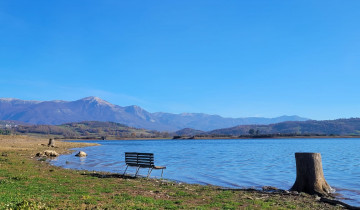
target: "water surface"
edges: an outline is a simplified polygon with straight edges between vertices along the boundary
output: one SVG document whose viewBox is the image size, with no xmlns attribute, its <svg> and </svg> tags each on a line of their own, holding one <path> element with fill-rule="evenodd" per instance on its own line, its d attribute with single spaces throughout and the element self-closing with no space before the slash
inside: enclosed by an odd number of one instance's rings
<svg viewBox="0 0 360 210">
<path fill-rule="evenodd" d="M 164 178 L 189 183 L 208 184 L 232 188 L 246 188 L 250 187 L 259 188 L 263 186 L 272 186 L 284 189 L 290 189 L 296 178 L 295 152 L 316 152 L 321 153 L 325 178 L 330 185 L 344 197 L 343 201 L 352 205 L 360 206 L 360 139 L 235 139 L 233 140 L 130 140 L 122 141 L 118 140 L 92 141 L 88 142 L 101 144 L 101 146 L 89 147 L 78 149 L 84 151 L 89 155 L 85 158 L 79 158 L 71 154 L 61 156 L 51 163 L 55 165 L 73 169 L 80 169 L 121 173 L 125 170 L 124 152 L 150 152 L 155 154 L 155 165 L 164 165 L 168 168 L 164 172 Z M 151 177 L 160 177 L 161 171 L 153 170 Z M 139 174 L 146 175 L 148 169 L 141 169 Z M 127 173 L 135 173 L 135 169 L 131 168 Z"/>
</svg>

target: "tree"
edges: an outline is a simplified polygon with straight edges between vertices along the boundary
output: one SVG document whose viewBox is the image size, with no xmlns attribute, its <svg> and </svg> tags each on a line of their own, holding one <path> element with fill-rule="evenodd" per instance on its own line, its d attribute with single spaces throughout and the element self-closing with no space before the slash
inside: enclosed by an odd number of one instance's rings
<svg viewBox="0 0 360 210">
<path fill-rule="evenodd" d="M 0 135 L 10 135 L 11 132 L 8 130 L 0 130 Z"/>
<path fill-rule="evenodd" d="M 250 135 L 254 135 L 255 131 L 254 129 L 251 129 L 248 131 Z"/>
</svg>

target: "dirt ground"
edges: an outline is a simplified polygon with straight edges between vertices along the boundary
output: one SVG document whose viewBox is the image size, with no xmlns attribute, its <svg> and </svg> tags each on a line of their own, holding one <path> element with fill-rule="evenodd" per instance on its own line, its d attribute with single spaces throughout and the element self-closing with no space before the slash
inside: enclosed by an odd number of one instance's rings
<svg viewBox="0 0 360 210">
<path fill-rule="evenodd" d="M 80 143 L 68 142 L 59 140 L 55 140 L 55 147 L 48 147 L 49 138 L 43 138 L 27 136 L 19 135 L 0 135 L 0 151 L 18 151 L 22 154 L 35 154 L 44 150 L 56 150 L 58 153 L 63 154 L 72 152 L 68 149 L 77 147 L 94 146 L 98 144 L 90 143 Z"/>
</svg>

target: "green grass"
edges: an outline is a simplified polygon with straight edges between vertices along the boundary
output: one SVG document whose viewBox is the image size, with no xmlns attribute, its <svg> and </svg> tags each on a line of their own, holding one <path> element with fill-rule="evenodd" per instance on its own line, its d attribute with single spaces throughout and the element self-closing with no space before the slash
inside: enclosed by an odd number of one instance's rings
<svg viewBox="0 0 360 210">
<path fill-rule="evenodd" d="M 20 156 L 15 152 L 9 152 L 7 157 L 0 156 L 0 209 L 292 209 L 301 207 L 311 209 L 322 208 L 322 204 L 315 202 L 309 198 L 300 196 L 296 198 L 272 195 L 263 196 L 263 194 L 254 192 L 224 190 L 220 190 L 215 187 L 207 186 L 180 184 L 164 180 L 160 180 L 140 178 L 135 179 L 129 178 L 122 178 L 118 175 L 103 174 L 99 174 L 83 171 L 68 170 L 51 166 L 44 162 Z"/>
</svg>

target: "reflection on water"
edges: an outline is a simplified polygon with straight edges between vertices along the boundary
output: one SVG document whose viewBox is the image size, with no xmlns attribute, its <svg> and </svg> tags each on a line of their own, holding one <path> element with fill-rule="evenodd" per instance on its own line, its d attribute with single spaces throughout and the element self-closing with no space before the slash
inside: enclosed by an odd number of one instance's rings
<svg viewBox="0 0 360 210">
<path fill-rule="evenodd" d="M 82 148 L 75 151 L 83 150 L 89 155 L 83 158 L 75 157 L 75 154 L 63 155 L 51 162 L 55 165 L 69 168 L 122 173 L 125 169 L 124 152 L 150 152 L 155 154 L 155 165 L 164 165 L 168 167 L 164 172 L 164 178 L 190 183 L 207 184 L 233 188 L 246 188 L 250 187 L 259 188 L 266 185 L 277 187 L 283 189 L 290 189 L 296 178 L 295 152 L 318 152 L 322 154 L 324 173 L 326 180 L 336 191 L 340 196 L 344 197 L 344 202 L 360 207 L 360 152 L 360 139 L 265 139 L 247 140 L 241 139 L 239 140 L 170 140 L 128 141 L 97 141 L 101 146 Z M 159 178 L 161 171 L 154 170 L 151 175 Z M 135 168 L 130 168 L 127 173 L 135 173 Z M 139 173 L 145 175 L 147 169 L 142 169 Z"/>
</svg>

